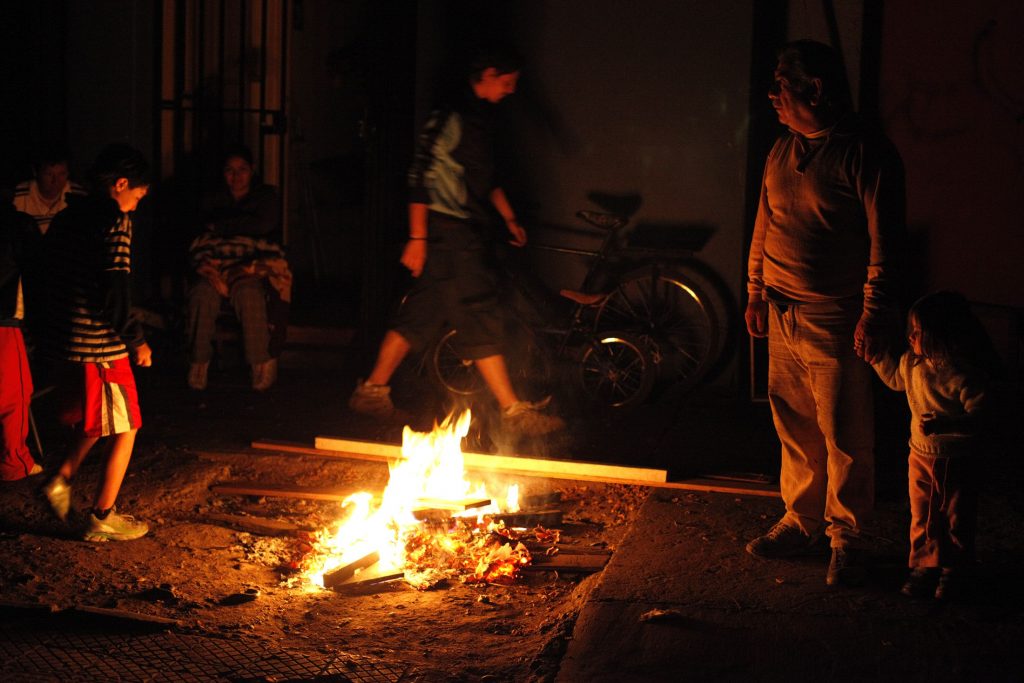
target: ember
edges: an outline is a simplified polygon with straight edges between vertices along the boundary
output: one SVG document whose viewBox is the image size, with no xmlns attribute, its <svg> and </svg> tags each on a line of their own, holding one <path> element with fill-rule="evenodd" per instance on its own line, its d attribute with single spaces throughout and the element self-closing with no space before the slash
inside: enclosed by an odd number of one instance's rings
<svg viewBox="0 0 1024 683">
<path fill-rule="evenodd" d="M 467 411 L 456 420 L 450 417 L 428 434 L 406 427 L 403 433 L 402 459 L 391 463 L 389 483 L 378 502 L 368 492 L 355 493 L 342 503 L 348 514 L 336 529 L 325 529 L 312 537 L 311 550 L 300 563 L 303 577 L 313 586 L 332 587 L 367 570 L 388 578 L 399 574 L 416 589 L 427 589 L 456 579 L 467 582 L 512 583 L 532 557 L 514 531 L 492 518 L 501 512 L 518 512 L 518 486 L 509 486 L 500 505 L 484 486 L 466 481 L 461 442 L 469 427 L 471 414 Z"/>
</svg>

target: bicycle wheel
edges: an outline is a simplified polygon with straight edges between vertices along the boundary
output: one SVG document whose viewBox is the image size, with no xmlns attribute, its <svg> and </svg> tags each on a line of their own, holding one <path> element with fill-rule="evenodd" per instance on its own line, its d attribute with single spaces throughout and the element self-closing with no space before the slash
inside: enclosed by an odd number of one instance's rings
<svg viewBox="0 0 1024 683">
<path fill-rule="evenodd" d="M 458 330 L 452 329 L 445 333 L 435 345 L 430 355 L 430 370 L 432 378 L 443 390 L 462 396 L 472 396 L 483 390 L 484 386 L 483 380 L 472 361 L 461 358 L 454 342 Z"/>
<path fill-rule="evenodd" d="M 693 282 L 670 269 L 648 267 L 628 274 L 599 307 L 595 315 L 594 329 L 598 332 L 621 329 L 642 339 L 662 378 L 677 390 L 688 390 L 698 383 L 717 359 L 719 348 L 719 330 L 716 316 L 705 293 Z"/>
<path fill-rule="evenodd" d="M 644 402 L 652 389 L 657 372 L 642 342 L 625 333 L 617 332 L 603 334 L 593 338 L 585 349 L 579 364 L 580 380 L 585 394 L 592 400 L 606 407 L 621 408 L 632 408 Z"/>
</svg>

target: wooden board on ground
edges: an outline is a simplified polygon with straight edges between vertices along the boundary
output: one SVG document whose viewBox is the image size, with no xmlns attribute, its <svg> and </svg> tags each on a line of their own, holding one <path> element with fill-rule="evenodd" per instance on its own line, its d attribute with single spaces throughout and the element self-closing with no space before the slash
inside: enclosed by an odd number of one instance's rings
<svg viewBox="0 0 1024 683">
<path fill-rule="evenodd" d="M 575 573 L 592 573 L 600 571 L 606 566 L 611 554 L 576 554 L 559 552 L 553 555 L 533 554 L 532 563 L 521 568 L 525 572 L 553 571 Z"/>
<path fill-rule="evenodd" d="M 218 495 L 240 495 L 274 497 L 335 501 L 340 502 L 356 491 L 349 489 L 300 487 L 292 485 L 257 482 L 225 482 L 212 485 L 209 490 Z"/>
<path fill-rule="evenodd" d="M 269 536 L 282 536 L 293 535 L 301 531 L 309 531 L 293 523 L 261 517 L 228 514 L 222 513 L 210 513 L 204 516 L 204 521 L 214 522 L 232 528 L 254 534 Z"/>
</svg>

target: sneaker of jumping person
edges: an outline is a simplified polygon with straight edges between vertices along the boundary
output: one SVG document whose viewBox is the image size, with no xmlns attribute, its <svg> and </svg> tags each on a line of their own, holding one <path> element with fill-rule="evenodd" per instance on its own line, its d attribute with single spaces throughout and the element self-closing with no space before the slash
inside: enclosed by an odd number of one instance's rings
<svg viewBox="0 0 1024 683">
<path fill-rule="evenodd" d="M 60 520 L 66 521 L 70 509 L 71 497 L 71 487 L 68 481 L 62 475 L 57 474 L 42 487 L 42 492 L 54 513 Z"/>
<path fill-rule="evenodd" d="M 199 391 L 204 391 L 207 387 L 209 362 L 199 363 L 190 363 L 188 375 L 188 384 L 191 389 Z"/>
<path fill-rule="evenodd" d="M 539 436 L 551 433 L 565 428 L 565 422 L 560 417 L 546 414 L 541 411 L 550 403 L 550 397 L 538 402 L 518 401 L 509 406 L 503 411 L 502 420 L 505 426 L 513 432 L 529 436 Z"/>
<path fill-rule="evenodd" d="M 826 585 L 831 586 L 841 585 L 851 587 L 863 586 L 866 576 L 865 554 L 861 549 L 836 547 L 832 549 L 832 555 L 826 577 Z"/>
<path fill-rule="evenodd" d="M 904 596 L 915 598 L 929 596 L 935 593 L 938 579 L 939 569 L 930 567 L 915 567 L 910 572 L 900 591 Z"/>
<path fill-rule="evenodd" d="M 252 366 L 252 389 L 259 392 L 268 390 L 276 381 L 278 362 L 276 358 L 272 358 L 267 361 Z"/>
<path fill-rule="evenodd" d="M 934 591 L 934 596 L 936 600 L 945 601 L 957 600 L 963 593 L 965 584 L 963 571 L 951 568 L 943 568 L 939 576 L 937 584 Z"/>
<path fill-rule="evenodd" d="M 805 553 L 810 550 L 818 540 L 818 536 L 813 536 L 805 533 L 796 525 L 779 521 L 765 534 L 750 541 L 746 546 L 746 551 L 753 556 L 765 559 L 776 559 L 789 557 Z"/>
<path fill-rule="evenodd" d="M 348 402 L 349 408 L 354 412 L 380 419 L 385 419 L 393 417 L 397 413 L 390 397 L 391 386 L 370 384 L 360 379 Z"/>
<path fill-rule="evenodd" d="M 112 508 L 102 517 L 98 516 L 97 511 L 90 511 L 83 536 L 83 540 L 93 542 L 122 541 L 135 540 L 144 536 L 148 533 L 149 528 L 147 523 L 135 519 L 130 515 L 125 515 L 117 513 L 116 509 Z"/>
</svg>

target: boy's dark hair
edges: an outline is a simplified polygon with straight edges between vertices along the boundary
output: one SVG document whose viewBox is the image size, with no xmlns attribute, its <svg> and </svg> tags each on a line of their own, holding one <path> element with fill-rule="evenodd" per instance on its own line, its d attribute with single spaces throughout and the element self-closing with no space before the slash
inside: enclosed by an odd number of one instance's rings
<svg viewBox="0 0 1024 683">
<path fill-rule="evenodd" d="M 149 184 L 149 164 L 141 152 L 127 144 L 116 143 L 105 146 L 97 156 L 89 174 L 96 190 L 109 190 L 119 178 L 127 178 L 130 187 L 134 188 Z"/>
<path fill-rule="evenodd" d="M 240 158 L 247 162 L 251 167 L 254 164 L 252 152 L 248 147 L 239 143 L 227 145 L 221 158 L 222 165 L 226 165 L 227 161 L 232 158 Z"/>
<path fill-rule="evenodd" d="M 820 106 L 827 108 L 838 114 L 842 114 L 852 110 L 853 106 L 849 82 L 840 54 L 830 46 L 814 40 L 803 39 L 788 43 L 779 50 L 778 57 L 780 64 L 786 67 L 786 74 L 797 95 L 803 95 L 809 88 L 811 78 L 821 78 L 822 89 Z"/>
<path fill-rule="evenodd" d="M 44 168 L 62 163 L 70 165 L 70 153 L 68 147 L 62 143 L 51 142 L 43 145 L 37 149 L 33 155 L 32 162 L 32 171 L 37 174 Z"/>
<path fill-rule="evenodd" d="M 966 365 L 993 373 L 998 371 L 999 359 L 988 335 L 980 321 L 975 315 L 968 300 L 960 293 L 946 290 L 926 295 L 913 304 L 908 315 L 908 335 L 915 320 L 920 330 L 920 341 L 923 353 L 938 367 L 961 368 Z"/>
<path fill-rule="evenodd" d="M 491 47 L 478 50 L 468 59 L 468 75 L 471 82 L 475 83 L 480 81 L 485 70 L 493 67 L 499 75 L 513 73 L 521 70 L 522 66 L 521 60 L 517 54 L 509 48 L 502 46 L 500 47 Z"/>
</svg>

